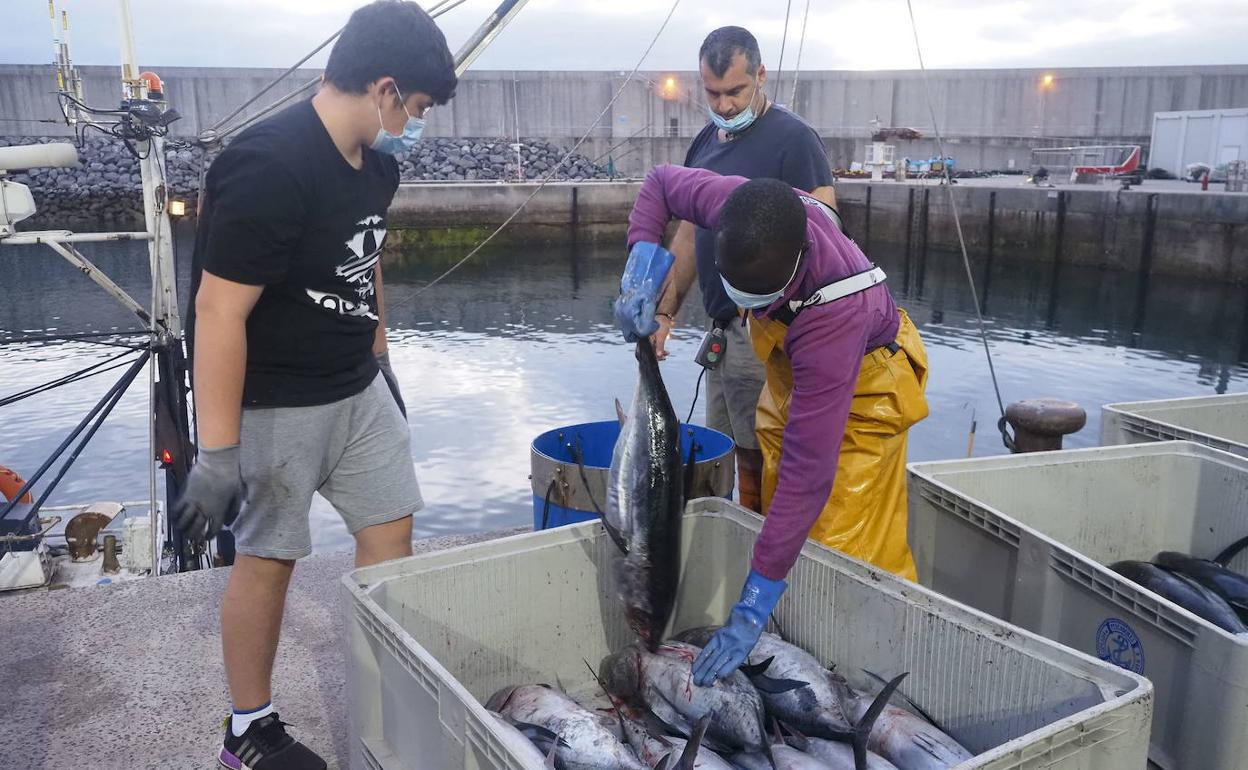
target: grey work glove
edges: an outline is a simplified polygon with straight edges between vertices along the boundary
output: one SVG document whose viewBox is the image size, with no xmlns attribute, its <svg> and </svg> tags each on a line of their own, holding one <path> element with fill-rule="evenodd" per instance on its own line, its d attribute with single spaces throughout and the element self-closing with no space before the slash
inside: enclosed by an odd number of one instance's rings
<svg viewBox="0 0 1248 770">
<path fill-rule="evenodd" d="M 396 377 L 390 363 L 388 350 L 376 356 L 380 370 L 405 420 L 407 416 L 405 404 L 401 395 Z"/>
<path fill-rule="evenodd" d="M 245 496 L 245 488 L 241 474 L 239 445 L 233 445 L 216 449 L 201 449 L 188 477 L 186 487 L 175 506 L 176 525 L 184 536 L 195 542 L 202 542 L 212 538 L 219 532 L 228 516 L 237 511 Z"/>
</svg>

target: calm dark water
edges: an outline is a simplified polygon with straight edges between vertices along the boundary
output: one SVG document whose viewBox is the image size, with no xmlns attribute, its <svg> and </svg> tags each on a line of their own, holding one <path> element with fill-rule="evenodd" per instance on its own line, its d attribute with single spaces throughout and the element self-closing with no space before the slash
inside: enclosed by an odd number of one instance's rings
<svg viewBox="0 0 1248 770">
<path fill-rule="evenodd" d="M 460 253 L 409 253 L 385 267 L 392 356 L 408 404 L 415 464 L 429 508 L 416 519 L 418 534 L 445 534 L 514 526 L 531 520 L 529 444 L 536 435 L 553 427 L 614 417 L 613 399 L 628 403 L 636 375 L 634 359 L 611 325 L 610 308 L 624 256 L 619 248 L 578 246 L 495 250 L 481 255 L 434 289 L 407 303 L 402 299 L 458 258 Z M 1242 391 L 1248 378 L 1248 309 L 1244 288 L 1166 278 L 1148 282 L 1133 274 L 1044 266 L 987 266 L 973 265 L 984 292 L 990 338 L 1005 401 L 1048 395 L 1076 400 L 1089 411 L 1089 423 L 1067 446 L 1096 446 L 1102 403 Z M 923 258 L 876 252 L 896 296 L 918 324 L 929 350 L 931 416 L 912 431 L 911 460 L 963 457 L 973 414 L 979 423 L 975 455 L 1004 452 L 993 432 L 997 409 L 961 261 L 956 255 L 933 253 Z M 45 247 L 0 247 L 0 337 L 134 328 L 116 302 Z M 144 499 L 147 495 L 147 377 L 143 374 L 58 489 L 50 503 Z M 111 373 L 0 408 L 0 463 L 29 475 L 111 385 Z M 0 345 L 0 398 L 115 354 L 116 349 L 75 342 Z M 699 369 L 692 361 L 700 336 L 700 305 L 694 297 L 684 313 L 663 375 L 678 412 L 688 413 Z M 82 249 L 139 300 L 147 304 L 146 252 L 132 244 Z M 316 549 L 344 549 L 350 540 L 329 504 L 318 498 L 313 510 Z"/>
</svg>

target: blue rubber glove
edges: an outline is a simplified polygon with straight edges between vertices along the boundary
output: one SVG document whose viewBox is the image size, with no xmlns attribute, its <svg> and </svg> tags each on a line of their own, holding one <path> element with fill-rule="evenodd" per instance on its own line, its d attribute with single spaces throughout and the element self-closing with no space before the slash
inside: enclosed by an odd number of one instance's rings
<svg viewBox="0 0 1248 770">
<path fill-rule="evenodd" d="M 622 276 L 620 294 L 615 303 L 614 310 L 617 325 L 623 333 L 626 341 L 635 342 L 654 333 L 659 326 L 656 316 L 658 295 L 668 272 L 674 261 L 673 255 L 663 247 L 653 242 L 639 242 L 633 245 Z"/>
<path fill-rule="evenodd" d="M 694 684 L 703 687 L 712 685 L 717 679 L 727 677 L 744 663 L 758 641 L 770 615 L 787 586 L 787 582 L 768 579 L 751 570 L 743 588 L 740 601 L 733 607 L 727 623 L 717 631 L 695 660 L 692 670 Z"/>
</svg>

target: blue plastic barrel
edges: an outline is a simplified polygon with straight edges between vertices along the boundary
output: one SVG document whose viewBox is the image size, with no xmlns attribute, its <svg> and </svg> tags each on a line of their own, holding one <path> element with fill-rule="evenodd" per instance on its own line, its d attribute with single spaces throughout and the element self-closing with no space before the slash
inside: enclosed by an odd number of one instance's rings
<svg viewBox="0 0 1248 770">
<path fill-rule="evenodd" d="M 538 530 L 598 519 L 596 507 L 605 509 L 608 473 L 620 428 L 618 421 L 604 421 L 567 426 L 543 433 L 532 442 L 531 453 L 534 529 Z M 688 460 L 691 445 L 697 445 L 692 497 L 731 497 L 735 482 L 734 443 L 727 435 L 704 426 L 681 424 L 681 453 L 684 463 Z M 583 469 L 576 460 L 579 452 Z"/>
</svg>

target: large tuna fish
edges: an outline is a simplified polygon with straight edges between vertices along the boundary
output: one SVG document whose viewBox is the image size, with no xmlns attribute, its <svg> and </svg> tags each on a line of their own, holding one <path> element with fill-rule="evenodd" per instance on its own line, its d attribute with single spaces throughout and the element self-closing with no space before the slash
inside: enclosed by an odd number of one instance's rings
<svg viewBox="0 0 1248 770">
<path fill-rule="evenodd" d="M 1248 630 L 1232 608 L 1221 596 L 1185 575 L 1173 573 L 1147 562 L 1131 561 L 1123 561 L 1110 565 L 1111 569 L 1146 589 L 1158 594 L 1198 616 L 1231 633 L 1243 633 Z"/>
<path fill-rule="evenodd" d="M 770 749 L 763 723 L 764 709 L 759 693 L 740 670 L 708 687 L 699 687 L 693 683 L 692 664 L 700 650 L 694 646 L 670 641 L 652 652 L 639 645 L 631 645 L 604 658 L 599 670 L 605 687 L 611 694 L 640 709 L 648 709 L 673 731 L 685 735 L 691 735 L 697 722 L 708 714 L 713 715 L 703 743 L 716 751 L 762 753 Z"/>
<path fill-rule="evenodd" d="M 515 723 L 537 726 L 557 736 L 554 766 L 560 770 L 651 770 L 636 757 L 597 716 L 589 712 L 562 693 L 544 685 L 520 685 L 506 688 L 493 695 L 486 704 L 487 708 L 500 714 Z"/>
<path fill-rule="evenodd" d="M 770 633 L 764 632 L 748 657 L 744 670 L 759 688 L 768 714 L 804 735 L 822 738 L 849 740 L 851 731 L 851 721 L 845 713 L 840 698 L 827 669 L 808 653 Z M 705 646 L 718 628 L 712 626 L 688 630 L 676 638 L 696 646 Z M 799 683 L 805 686 L 790 688 L 765 686 L 763 676 Z"/>
<path fill-rule="evenodd" d="M 1161 552 L 1153 559 L 1153 563 L 1169 571 L 1180 573 L 1189 577 L 1218 594 L 1232 607 L 1242 621 L 1248 622 L 1248 578 L 1213 561 L 1201 559 L 1175 552 Z"/>
<path fill-rule="evenodd" d="M 681 518 L 684 506 L 684 483 L 680 450 L 680 425 L 661 377 L 655 352 L 648 337 L 635 344 L 640 374 L 630 415 L 623 419 L 610 470 L 604 525 L 623 555 L 616 563 L 620 595 L 630 627 L 651 652 L 661 643 L 675 602 L 679 579 Z"/>
</svg>

